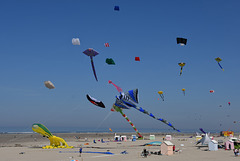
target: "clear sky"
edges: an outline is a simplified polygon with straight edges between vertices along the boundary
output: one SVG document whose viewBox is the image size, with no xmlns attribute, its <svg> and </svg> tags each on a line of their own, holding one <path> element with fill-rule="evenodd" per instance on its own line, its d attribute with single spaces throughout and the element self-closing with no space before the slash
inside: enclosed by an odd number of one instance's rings
<svg viewBox="0 0 240 161">
<path fill-rule="evenodd" d="M 120 114 L 115 112 L 109 112 L 118 92 L 107 80 L 111 80 L 125 91 L 137 88 L 139 89 L 139 105 L 148 111 L 171 122 L 177 128 L 181 130 L 188 129 L 195 129 L 228 130 L 239 131 L 240 97 L 239 91 L 240 73 L 239 69 L 240 5 L 240 0 L 203 0 L 199 1 L 187 0 L 173 0 L 169 1 L 157 0 L 61 0 L 21 0 L 6 0 L 0 2 L 0 94 L 0 127 L 30 127 L 34 123 L 41 123 L 49 127 L 75 127 L 79 129 L 90 128 L 94 129 L 99 128 L 132 128 Z M 168 126 L 133 109 L 123 110 L 140 132 L 144 128 L 161 129 L 170 129 Z M 99 82 L 95 80 L 92 70 L 89 57 L 81 53 L 88 48 L 93 48 L 100 53 L 94 59 L 95 66 Z M 104 102 L 106 109 L 98 108 L 86 100 L 86 93 Z M 181 46 L 176 43 L 176 37 L 183 37 L 188 39 L 187 46 Z M 46 80 L 52 81 L 57 89 L 49 90 L 43 85 Z M 116 63 L 115 67 L 105 64 L 105 58 L 113 58 Z M 180 69 L 178 62 L 186 62 L 182 76 L 179 76 Z M 222 58 L 221 64 L 226 71 L 222 71 L 215 60 L 216 56 Z M 81 46 L 72 45 L 72 38 L 80 38 Z M 158 91 L 163 91 L 165 98 L 164 102 L 159 99 Z M 120 11 L 114 11 L 114 5 L 120 6 Z M 140 62 L 134 61 L 135 55 L 141 58 Z M 103 44 L 107 42 L 111 45 L 108 49 Z M 186 88 L 186 95 L 184 96 L 181 89 Z M 216 91 L 212 94 L 208 93 L 211 89 Z M 227 102 L 231 102 L 230 107 Z"/>
</svg>

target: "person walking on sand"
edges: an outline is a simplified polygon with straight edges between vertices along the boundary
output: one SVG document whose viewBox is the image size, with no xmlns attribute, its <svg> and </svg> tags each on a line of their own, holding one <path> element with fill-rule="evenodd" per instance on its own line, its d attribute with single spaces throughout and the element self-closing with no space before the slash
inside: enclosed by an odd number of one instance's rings
<svg viewBox="0 0 240 161">
<path fill-rule="evenodd" d="M 79 150 L 80 156 L 81 158 L 82 150 L 82 145 Z"/>
</svg>

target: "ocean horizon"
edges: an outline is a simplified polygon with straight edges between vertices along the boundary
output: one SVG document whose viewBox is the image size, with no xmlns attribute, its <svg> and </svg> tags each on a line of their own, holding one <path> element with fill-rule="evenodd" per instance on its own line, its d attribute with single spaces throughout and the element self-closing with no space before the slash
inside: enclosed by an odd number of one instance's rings
<svg viewBox="0 0 240 161">
<path fill-rule="evenodd" d="M 110 133 L 112 132 L 108 129 L 110 128 L 88 128 L 70 127 L 50 127 L 49 130 L 53 133 Z M 200 129 L 181 129 L 181 132 L 178 132 L 171 129 L 157 129 L 147 128 L 143 128 L 138 131 L 141 133 L 180 133 L 194 133 L 198 132 L 201 133 L 199 130 Z M 31 128 L 27 127 L 0 127 L 0 133 L 35 133 Z M 129 128 L 115 128 L 117 129 L 112 129 L 114 133 L 135 133 L 135 131 L 133 129 Z M 207 132 L 214 133 L 220 133 L 220 130 L 206 130 Z"/>
</svg>

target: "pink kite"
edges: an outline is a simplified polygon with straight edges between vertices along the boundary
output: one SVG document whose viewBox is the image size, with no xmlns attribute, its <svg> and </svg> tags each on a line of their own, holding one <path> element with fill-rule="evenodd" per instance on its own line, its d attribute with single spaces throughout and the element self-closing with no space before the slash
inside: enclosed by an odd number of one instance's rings
<svg viewBox="0 0 240 161">
<path fill-rule="evenodd" d="M 110 79 L 108 82 L 109 84 L 113 84 L 118 91 L 118 92 L 122 92 L 123 90 L 112 82 Z"/>
</svg>

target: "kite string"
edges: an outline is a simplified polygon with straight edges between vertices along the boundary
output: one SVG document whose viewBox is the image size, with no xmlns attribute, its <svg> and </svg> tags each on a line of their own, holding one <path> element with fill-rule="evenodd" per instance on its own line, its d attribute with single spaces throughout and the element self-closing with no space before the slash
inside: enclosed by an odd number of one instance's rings
<svg viewBox="0 0 240 161">
<path fill-rule="evenodd" d="M 95 131 L 99 129 L 99 128 L 110 115 L 111 115 L 112 111 L 109 111 L 109 112 L 105 117 L 99 124 L 95 130 Z"/>
</svg>

